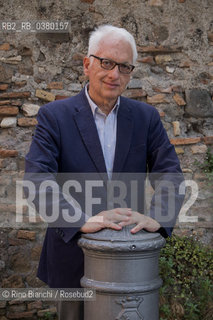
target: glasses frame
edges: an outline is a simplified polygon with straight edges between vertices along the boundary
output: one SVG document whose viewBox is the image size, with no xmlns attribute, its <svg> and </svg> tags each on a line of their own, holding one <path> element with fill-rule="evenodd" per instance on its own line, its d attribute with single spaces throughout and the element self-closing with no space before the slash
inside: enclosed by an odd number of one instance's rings
<svg viewBox="0 0 213 320">
<path fill-rule="evenodd" d="M 115 61 L 110 59 L 104 58 L 99 57 L 92 54 L 88 57 L 93 57 L 99 60 L 100 62 L 101 67 L 106 70 L 113 70 L 116 66 L 117 64 L 118 68 L 118 69 L 121 74 L 129 74 L 134 70 L 135 66 L 130 64 L 120 63 L 115 62 Z M 109 69 L 104 67 L 103 64 L 103 60 L 106 60 L 112 62 L 114 65 Z M 122 72 L 121 69 L 122 66 L 127 66 L 131 67 L 131 68 L 130 72 Z"/>
</svg>

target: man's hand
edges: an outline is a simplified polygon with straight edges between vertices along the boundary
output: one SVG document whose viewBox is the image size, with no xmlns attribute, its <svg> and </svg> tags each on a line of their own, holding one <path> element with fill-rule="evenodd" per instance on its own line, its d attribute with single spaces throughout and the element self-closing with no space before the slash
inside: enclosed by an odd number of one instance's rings
<svg viewBox="0 0 213 320">
<path fill-rule="evenodd" d="M 131 233 L 136 233 L 142 229 L 144 229 L 151 232 L 155 232 L 161 227 L 159 223 L 155 220 L 149 217 L 132 210 L 128 208 L 115 208 L 115 209 L 104 211 L 88 219 L 88 221 L 81 227 L 80 231 L 84 233 L 92 233 L 100 230 L 104 228 L 110 228 L 116 230 L 121 230 L 124 226 L 132 224 L 136 224 L 136 226 L 131 229 Z"/>
<path fill-rule="evenodd" d="M 94 216 L 90 217 L 85 224 L 81 227 L 80 231 L 84 233 L 92 233 L 100 230 L 104 228 L 110 228 L 116 230 L 122 230 L 122 226 L 118 224 L 121 223 L 125 223 L 129 224 L 128 222 L 132 215 L 132 210 L 128 208 L 116 208 L 111 210 L 103 211 Z"/>
<path fill-rule="evenodd" d="M 132 214 L 129 220 L 125 222 L 125 220 L 117 224 L 122 227 L 128 225 L 132 224 L 136 224 L 136 226 L 135 227 L 131 229 L 131 233 L 136 233 L 142 229 L 144 229 L 151 232 L 156 232 L 161 226 L 158 222 L 150 217 L 146 216 L 145 215 L 135 211 L 132 211 Z"/>
</svg>

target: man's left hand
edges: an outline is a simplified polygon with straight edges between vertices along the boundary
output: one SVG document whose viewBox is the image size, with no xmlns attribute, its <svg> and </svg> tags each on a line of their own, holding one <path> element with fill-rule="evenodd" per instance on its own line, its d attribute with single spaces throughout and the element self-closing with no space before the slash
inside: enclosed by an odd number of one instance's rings
<svg viewBox="0 0 213 320">
<path fill-rule="evenodd" d="M 121 226 L 121 227 L 132 224 L 136 224 L 136 226 L 135 227 L 131 229 L 131 233 L 136 233 L 142 229 L 144 229 L 151 232 L 156 232 L 161 226 L 158 222 L 150 217 L 146 216 L 145 215 L 135 211 L 132 211 L 132 215 L 131 216 L 127 222 L 123 221 L 117 224 Z"/>
</svg>

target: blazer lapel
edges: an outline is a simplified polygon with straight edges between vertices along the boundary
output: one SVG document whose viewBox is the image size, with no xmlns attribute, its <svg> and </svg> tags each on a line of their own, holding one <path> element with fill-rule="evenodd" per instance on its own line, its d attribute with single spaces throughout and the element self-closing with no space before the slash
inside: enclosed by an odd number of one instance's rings
<svg viewBox="0 0 213 320">
<path fill-rule="evenodd" d="M 84 92 L 81 92 L 80 95 L 83 100 L 83 104 L 79 107 L 76 108 L 77 111 L 74 117 L 76 124 L 77 125 L 83 141 L 89 154 L 93 161 L 98 172 L 104 173 L 106 172 L 106 168 L 103 154 L 102 149 L 97 130 L 91 109 L 87 100 Z"/>
<path fill-rule="evenodd" d="M 113 168 L 113 172 L 122 172 L 124 164 L 130 148 L 132 138 L 133 126 L 133 120 L 131 110 L 126 104 L 126 103 L 122 101 L 122 96 L 120 106 L 118 111 L 117 126 L 117 135 L 116 146 L 114 164 Z"/>
</svg>

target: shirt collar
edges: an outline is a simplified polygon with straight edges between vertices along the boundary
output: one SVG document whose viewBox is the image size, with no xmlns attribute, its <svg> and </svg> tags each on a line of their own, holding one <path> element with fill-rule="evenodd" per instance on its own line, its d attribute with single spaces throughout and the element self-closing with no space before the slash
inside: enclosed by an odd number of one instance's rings
<svg viewBox="0 0 213 320">
<path fill-rule="evenodd" d="M 96 112 L 103 113 L 100 109 L 94 102 L 90 97 L 88 92 L 88 88 L 89 84 L 86 84 L 85 89 L 85 93 L 90 106 L 92 111 L 93 115 L 94 116 Z M 115 112 L 117 114 L 119 108 L 120 102 L 120 96 L 119 96 L 113 108 L 110 113 L 113 112 Z"/>
</svg>

